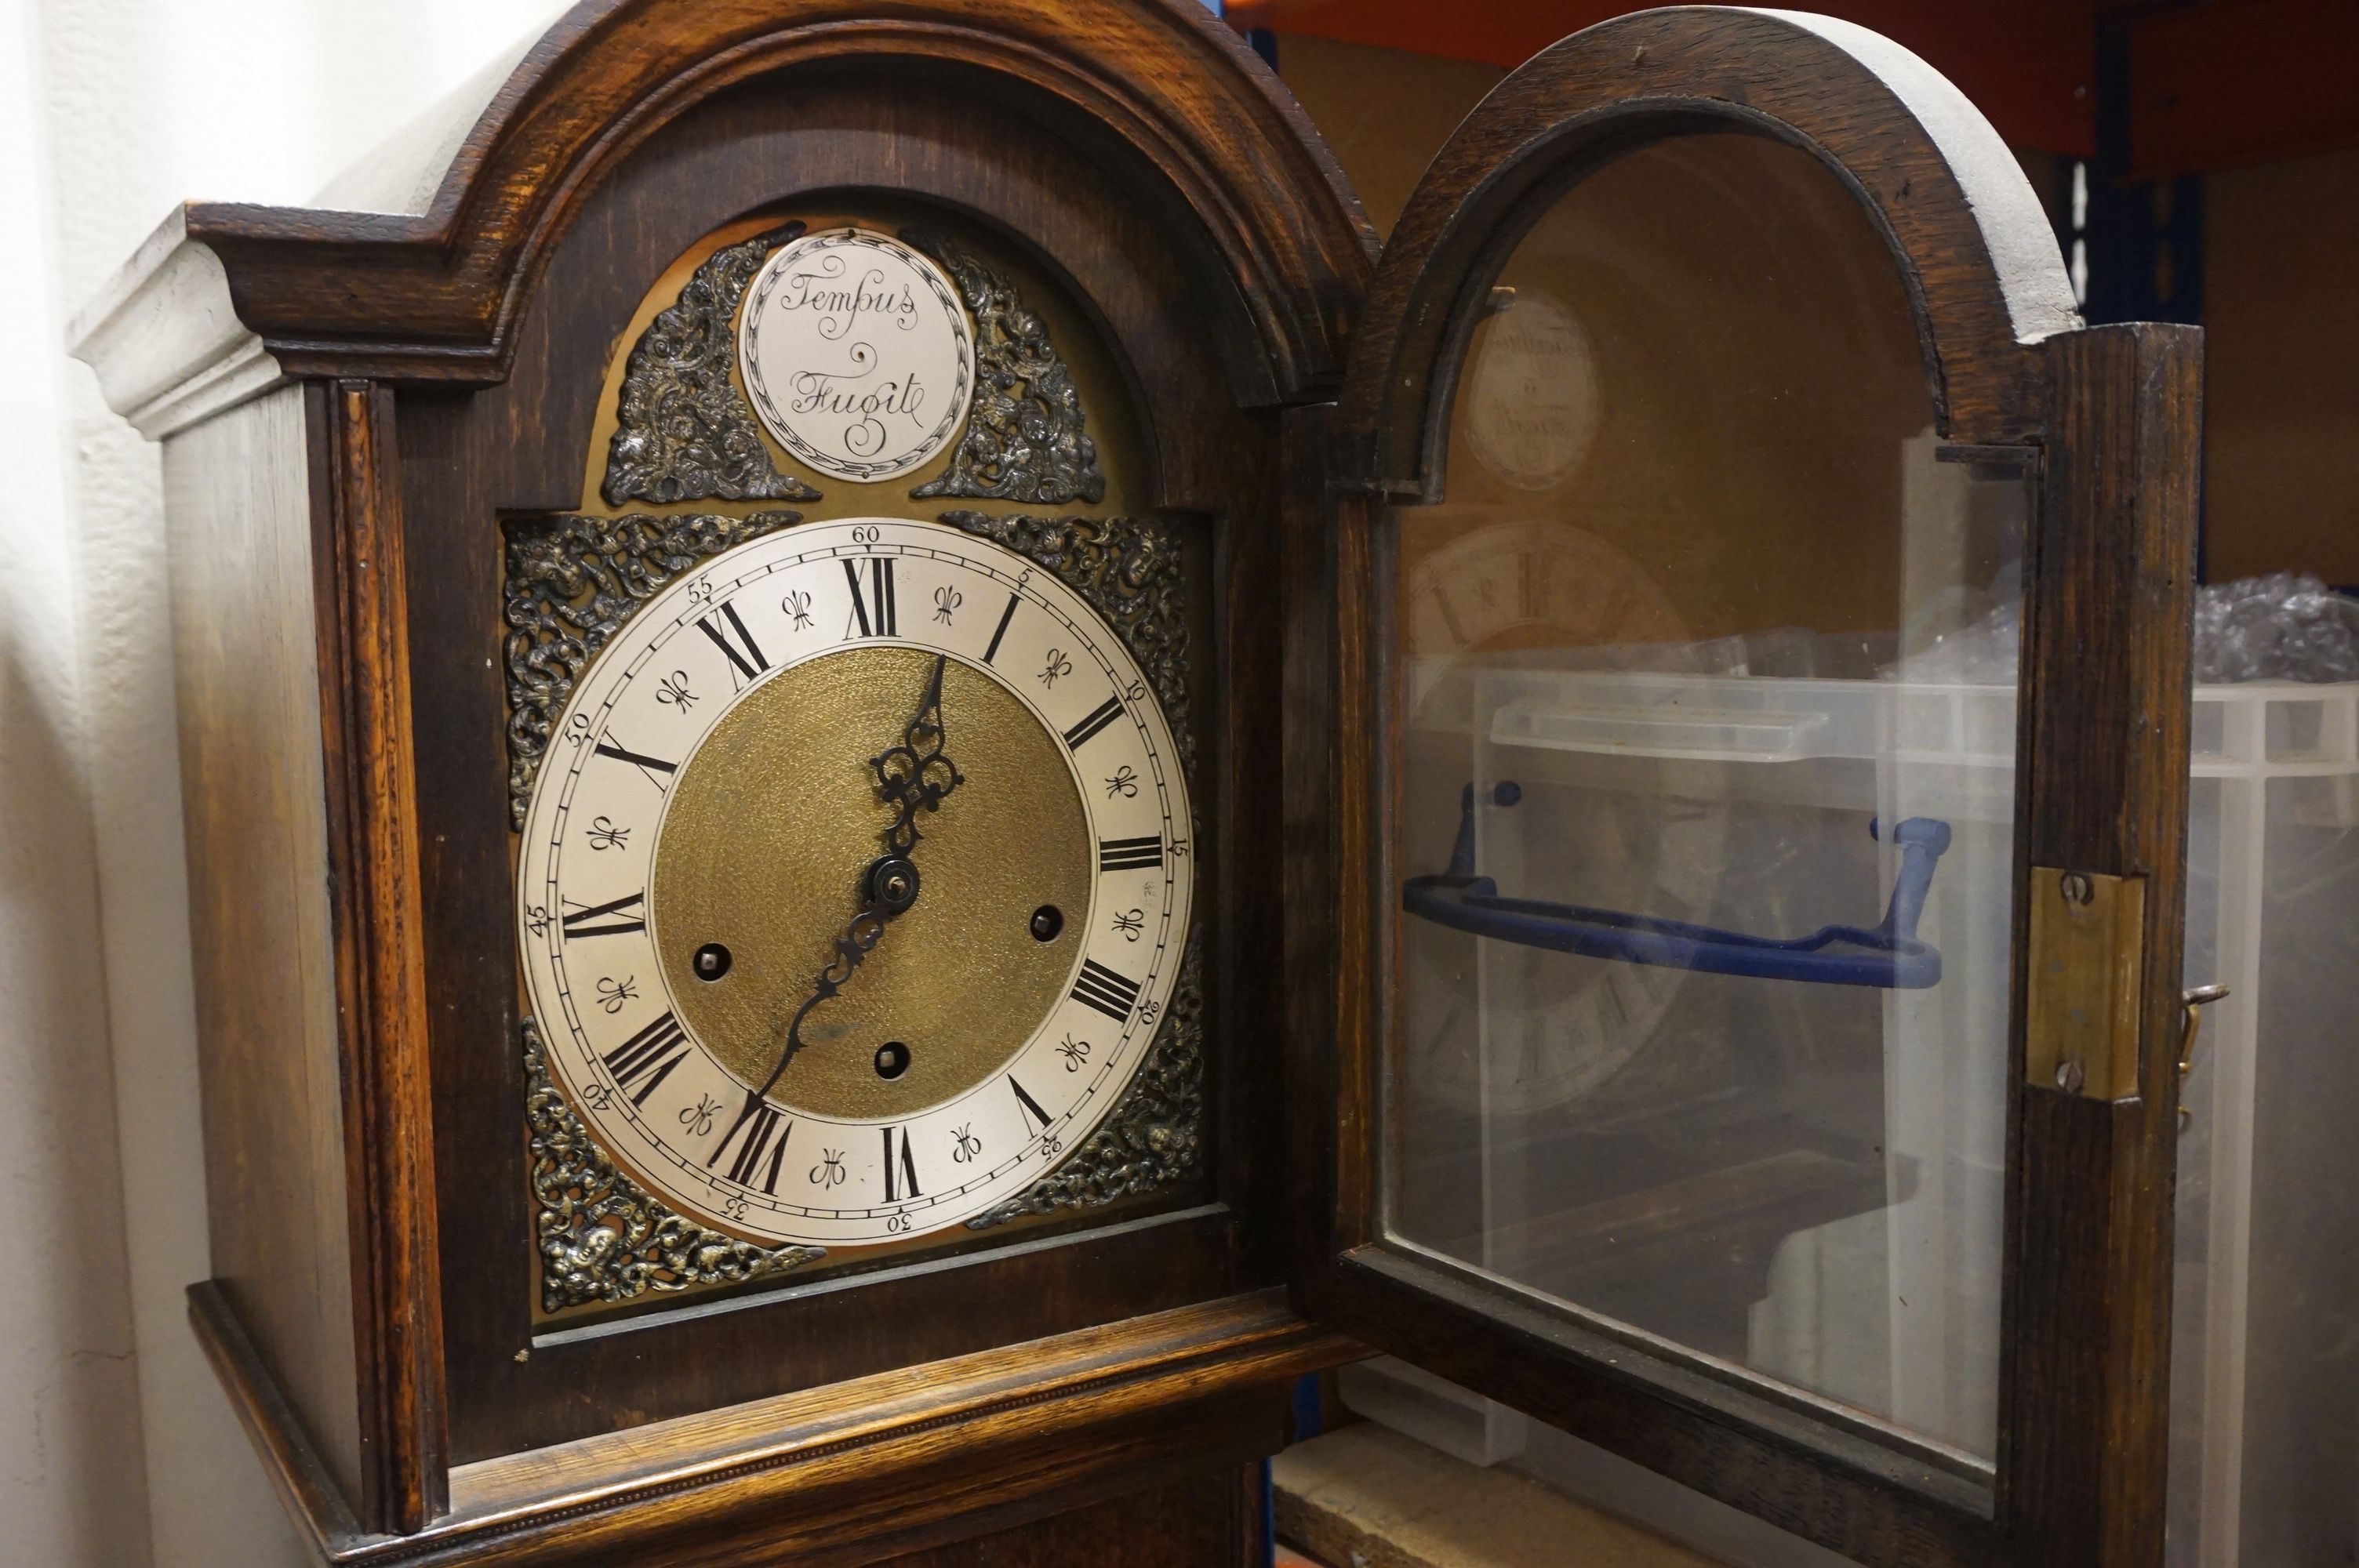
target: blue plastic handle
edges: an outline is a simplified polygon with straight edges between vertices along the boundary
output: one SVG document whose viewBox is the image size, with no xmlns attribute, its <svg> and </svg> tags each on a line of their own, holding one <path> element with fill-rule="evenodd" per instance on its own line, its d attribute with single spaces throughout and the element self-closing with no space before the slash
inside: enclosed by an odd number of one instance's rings
<svg viewBox="0 0 2359 1568">
<path fill-rule="evenodd" d="M 1743 977 L 1888 989 L 1930 989 L 1941 979 L 1941 956 L 1915 935 L 1936 864 L 1953 840 L 1951 825 L 1934 818 L 1908 818 L 1892 833 L 1902 857 L 1886 914 L 1876 928 L 1828 926 L 1806 937 L 1780 940 L 1635 914 L 1499 896 L 1494 879 L 1474 875 L 1473 789 L 1470 784 L 1462 795 L 1462 820 L 1448 871 L 1409 879 L 1404 886 L 1403 907 L 1409 914 L 1480 936 L 1586 957 Z M 1496 798 L 1511 806 L 1521 792 L 1503 784 Z"/>
</svg>

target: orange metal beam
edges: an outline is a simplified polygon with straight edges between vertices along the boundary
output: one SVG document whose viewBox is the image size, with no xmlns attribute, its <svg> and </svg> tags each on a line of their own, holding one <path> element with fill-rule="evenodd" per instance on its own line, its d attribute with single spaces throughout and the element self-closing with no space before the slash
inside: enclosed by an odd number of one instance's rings
<svg viewBox="0 0 2359 1568">
<path fill-rule="evenodd" d="M 2359 4 L 2352 0 L 2225 0 L 2140 16 L 2130 29 L 2131 178 L 2150 179 L 2289 157 L 2359 141 Z"/>
<path fill-rule="evenodd" d="M 2097 0 L 1827 0 L 1812 7 L 1882 32 L 1919 55 L 1958 84 L 2013 145 L 2078 157 L 2094 154 L 2094 126 L 2092 105 Z M 1560 37 L 1644 5 L 1641 0 L 1226 0 L 1225 16 L 1234 26 L 1382 47 L 1512 68 Z M 2352 0 L 2314 0 L 2317 4 L 2352 8 Z"/>
</svg>

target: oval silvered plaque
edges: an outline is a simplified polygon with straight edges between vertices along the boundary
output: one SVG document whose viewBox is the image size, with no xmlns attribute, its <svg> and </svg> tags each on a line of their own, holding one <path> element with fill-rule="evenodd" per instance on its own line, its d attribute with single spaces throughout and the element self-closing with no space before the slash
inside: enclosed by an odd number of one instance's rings
<svg viewBox="0 0 2359 1568">
<path fill-rule="evenodd" d="M 974 389 L 974 342 L 968 315 L 951 280 L 927 257 L 881 232 L 846 228 L 810 234 L 783 247 L 769 259 L 750 287 L 740 329 L 743 373 L 753 406 L 770 433 L 797 458 L 815 470 L 856 482 L 877 482 L 917 470 L 955 438 Z"/>
</svg>

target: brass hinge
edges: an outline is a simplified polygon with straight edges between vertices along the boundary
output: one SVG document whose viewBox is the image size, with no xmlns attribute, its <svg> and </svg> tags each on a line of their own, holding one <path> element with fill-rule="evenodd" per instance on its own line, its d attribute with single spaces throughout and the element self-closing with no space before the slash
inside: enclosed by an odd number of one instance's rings
<svg viewBox="0 0 2359 1568">
<path fill-rule="evenodd" d="M 2145 978 L 2146 880 L 2036 866 L 2032 868 L 2026 1058 L 2026 1083 L 2089 1098 L 2117 1101 L 2136 1098 L 2139 1086 L 2139 1040 Z"/>
</svg>

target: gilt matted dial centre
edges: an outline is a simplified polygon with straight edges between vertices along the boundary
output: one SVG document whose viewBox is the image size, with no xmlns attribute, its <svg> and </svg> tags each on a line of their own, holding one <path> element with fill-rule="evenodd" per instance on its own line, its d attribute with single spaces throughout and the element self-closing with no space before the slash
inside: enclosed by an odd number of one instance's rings
<svg viewBox="0 0 2359 1568">
<path fill-rule="evenodd" d="M 742 546 L 658 595 L 618 633 L 582 676 L 536 782 L 523 844 L 520 916 L 528 986 L 557 1079 L 605 1151 L 681 1208 L 750 1237 L 820 1244 L 889 1239 L 957 1223 L 1016 1195 L 1055 1166 L 1109 1109 L 1139 1065 L 1178 975 L 1190 908 L 1190 816 L 1170 729 L 1146 680 L 1110 627 L 1050 573 L 988 542 L 935 524 L 878 519 L 801 526 Z"/>
</svg>

